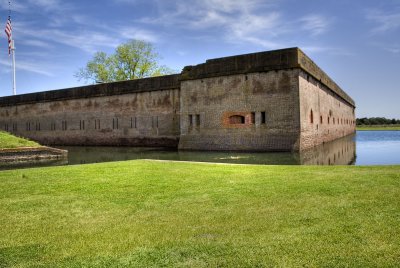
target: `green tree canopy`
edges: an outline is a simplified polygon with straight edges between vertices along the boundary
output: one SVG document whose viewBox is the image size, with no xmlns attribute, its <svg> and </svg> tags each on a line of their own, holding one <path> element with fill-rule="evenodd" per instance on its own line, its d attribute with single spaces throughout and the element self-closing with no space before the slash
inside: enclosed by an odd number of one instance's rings
<svg viewBox="0 0 400 268">
<path fill-rule="evenodd" d="M 357 118 L 356 120 L 356 124 L 359 125 L 387 125 L 396 124 L 400 124 L 400 120 L 398 119 L 389 119 L 382 117 L 373 117 L 369 118 Z"/>
<path fill-rule="evenodd" d="M 140 40 L 132 40 L 122 44 L 116 48 L 115 53 L 108 55 L 103 52 L 96 52 L 93 59 L 88 62 L 85 68 L 81 68 L 74 76 L 79 80 L 83 79 L 86 81 L 92 80 L 94 82 L 109 82 L 129 80 L 147 77 L 159 76 L 173 73 L 173 71 L 167 67 L 159 64 L 158 61 L 160 58 L 159 54 L 155 51 L 153 46 L 151 43 Z"/>
</svg>

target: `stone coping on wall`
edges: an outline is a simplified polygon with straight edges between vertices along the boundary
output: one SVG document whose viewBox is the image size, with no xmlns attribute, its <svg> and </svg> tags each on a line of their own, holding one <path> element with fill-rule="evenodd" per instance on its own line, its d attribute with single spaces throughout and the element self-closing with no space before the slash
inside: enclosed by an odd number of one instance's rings
<svg viewBox="0 0 400 268">
<path fill-rule="evenodd" d="M 10 96 L 0 98 L 0 107 L 27 104 L 75 99 L 98 97 L 136 93 L 151 91 L 178 89 L 180 88 L 179 75 L 166 75 L 168 76 L 163 76 L 148 78 L 124 81 L 108 83 L 104 83 L 92 85 L 73 88 L 48 91 Z"/>
<path fill-rule="evenodd" d="M 183 70 L 180 77 L 180 81 L 192 80 L 237 74 L 245 74 L 249 73 L 262 72 L 300 68 L 319 81 L 352 106 L 355 107 L 355 101 L 349 96 L 299 48 L 295 47 L 293 48 L 289 48 L 277 50 L 240 55 L 213 59 L 209 59 L 204 63 L 193 66 L 186 66 Z"/>
<path fill-rule="evenodd" d="M 38 147 L 22 147 L 18 148 L 0 149 L 0 163 L 33 161 L 48 159 L 63 159 L 67 158 L 68 151 L 60 149 L 44 146 Z"/>
</svg>

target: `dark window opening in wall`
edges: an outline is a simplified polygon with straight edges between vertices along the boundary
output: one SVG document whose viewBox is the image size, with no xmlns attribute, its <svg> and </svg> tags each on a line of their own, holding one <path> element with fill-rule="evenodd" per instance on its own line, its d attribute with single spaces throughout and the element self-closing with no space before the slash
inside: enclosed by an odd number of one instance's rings
<svg viewBox="0 0 400 268">
<path fill-rule="evenodd" d="M 196 126 L 199 127 L 200 125 L 200 116 L 198 113 L 196 116 Z"/>
<path fill-rule="evenodd" d="M 311 108 L 310 117 L 310 123 L 313 124 L 314 123 L 313 116 L 313 111 Z"/>
<path fill-rule="evenodd" d="M 327 121 L 329 125 L 330 123 L 330 117 L 327 117 Z"/>
<path fill-rule="evenodd" d="M 190 115 L 188 117 L 189 122 L 189 126 L 193 126 L 193 117 L 194 116 Z"/>
<path fill-rule="evenodd" d="M 229 123 L 232 124 L 245 124 L 245 117 L 240 115 L 232 115 L 234 116 L 230 116 L 229 119 Z"/>
<path fill-rule="evenodd" d="M 248 80 L 248 76 L 246 74 L 245 78 L 246 82 Z"/>
<path fill-rule="evenodd" d="M 135 118 L 131 117 L 131 128 L 136 128 L 135 125 L 136 121 L 135 123 L 136 119 L 136 116 Z"/>
<path fill-rule="evenodd" d="M 35 126 L 35 130 L 38 131 L 42 130 L 40 128 L 40 123 L 36 122 Z"/>
<path fill-rule="evenodd" d="M 31 126 L 30 122 L 27 122 L 26 125 L 26 131 L 30 131 L 31 130 Z"/>
<path fill-rule="evenodd" d="M 323 118 L 324 117 L 320 116 L 320 124 L 323 124 Z"/>
<path fill-rule="evenodd" d="M 134 117 L 134 127 L 136 130 L 137 126 L 137 117 Z"/>
<path fill-rule="evenodd" d="M 68 121 L 64 120 L 62 122 L 62 130 L 65 131 L 67 130 L 67 122 Z"/>
<path fill-rule="evenodd" d="M 119 119 L 117 118 L 113 118 L 113 129 L 119 129 Z"/>
<path fill-rule="evenodd" d="M 261 112 L 261 124 L 266 124 L 266 112 L 264 111 L 265 112 Z"/>
<path fill-rule="evenodd" d="M 254 124 L 255 124 L 255 112 L 252 112 L 251 115 L 251 123 Z"/>
<path fill-rule="evenodd" d="M 17 131 L 18 130 L 17 125 L 15 122 L 12 126 L 13 130 L 13 131 Z"/>
<path fill-rule="evenodd" d="M 53 121 L 53 123 L 51 123 L 50 128 L 51 131 L 55 131 L 56 129 L 56 125 Z"/>
<path fill-rule="evenodd" d="M 100 129 L 100 119 L 95 119 L 95 129 Z"/>
<path fill-rule="evenodd" d="M 307 80 L 309 83 L 310 79 L 310 76 L 308 74 L 307 76 Z"/>
<path fill-rule="evenodd" d="M 85 130 L 85 121 L 84 120 L 80 120 L 80 130 Z"/>
</svg>

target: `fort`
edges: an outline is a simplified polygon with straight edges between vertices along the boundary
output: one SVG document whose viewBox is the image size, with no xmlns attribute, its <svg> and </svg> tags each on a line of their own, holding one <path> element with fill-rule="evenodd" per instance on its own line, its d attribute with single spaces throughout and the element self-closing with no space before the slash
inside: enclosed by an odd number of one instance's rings
<svg viewBox="0 0 400 268">
<path fill-rule="evenodd" d="M 194 66 L 186 66 L 180 74 L 102 84 L 4 97 L 0 98 L 0 128 L 11 133 L 34 140 L 47 145 L 153 146 L 173 147 L 185 150 L 287 151 L 301 151 L 355 132 L 355 102 L 306 55 L 298 47 L 208 60 L 204 63 Z"/>
</svg>

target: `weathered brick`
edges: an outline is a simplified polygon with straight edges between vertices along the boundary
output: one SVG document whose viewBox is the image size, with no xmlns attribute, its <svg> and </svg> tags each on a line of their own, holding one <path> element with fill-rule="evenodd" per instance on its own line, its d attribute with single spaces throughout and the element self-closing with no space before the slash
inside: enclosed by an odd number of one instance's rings
<svg viewBox="0 0 400 268">
<path fill-rule="evenodd" d="M 203 64 L 185 67 L 181 74 L 159 77 L 87 86 L 77 88 L 34 93 L 0 98 L 0 128 L 25 137 L 50 145 L 123 145 L 146 146 L 168 146 L 191 150 L 293 151 L 304 150 L 322 143 L 348 135 L 355 131 L 354 101 L 339 87 L 312 61 L 298 48 L 287 49 L 208 60 Z"/>
</svg>

